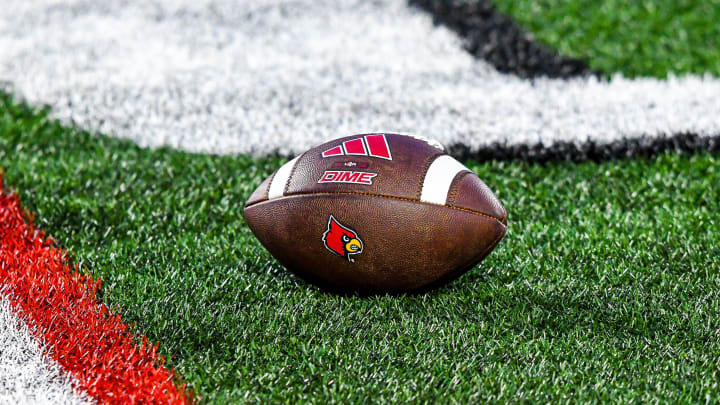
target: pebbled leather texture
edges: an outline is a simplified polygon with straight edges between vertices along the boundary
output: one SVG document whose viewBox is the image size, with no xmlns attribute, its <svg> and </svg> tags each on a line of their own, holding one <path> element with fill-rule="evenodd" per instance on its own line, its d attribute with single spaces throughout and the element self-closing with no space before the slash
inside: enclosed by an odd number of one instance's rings
<svg viewBox="0 0 720 405">
<path fill-rule="evenodd" d="M 460 174 L 461 178 L 456 178 L 451 187 L 450 193 L 453 199 L 448 199 L 448 206 L 464 208 L 483 213 L 498 219 L 505 224 L 507 224 L 507 215 L 505 210 L 498 199 L 486 184 L 478 177 L 473 173 L 466 172 Z"/>
<path fill-rule="evenodd" d="M 338 139 L 309 150 L 299 158 L 287 182 L 283 197 L 268 199 L 268 189 L 273 176 L 264 181 L 248 200 L 244 214 L 248 225 L 259 240 L 280 263 L 299 276 L 326 289 L 338 292 L 393 293 L 423 290 L 441 285 L 457 277 L 486 257 L 506 233 L 507 216 L 503 207 L 488 187 L 473 172 L 463 171 L 453 178 L 445 205 L 425 203 L 418 200 L 427 169 L 434 159 L 444 154 L 441 150 L 421 140 L 401 135 L 385 134 L 393 159 L 349 155 L 322 157 L 322 152 L 365 135 L 361 134 Z M 370 185 L 346 183 L 318 183 L 327 170 L 377 173 Z M 324 235 L 329 232 L 328 238 L 335 238 L 341 231 L 356 246 L 362 246 L 362 252 L 343 255 L 333 247 L 344 246 L 343 242 L 328 246 Z M 331 225 L 331 215 L 335 222 Z"/>
<path fill-rule="evenodd" d="M 270 183 L 275 175 L 273 174 L 264 180 L 252 194 L 246 203 L 246 205 L 251 205 L 268 199 L 268 195 Z"/>
</svg>

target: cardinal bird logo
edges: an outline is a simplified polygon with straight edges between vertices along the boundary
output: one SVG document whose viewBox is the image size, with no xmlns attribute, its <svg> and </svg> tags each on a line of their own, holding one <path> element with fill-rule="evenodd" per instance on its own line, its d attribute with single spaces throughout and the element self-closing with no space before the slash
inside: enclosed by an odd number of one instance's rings
<svg viewBox="0 0 720 405">
<path fill-rule="evenodd" d="M 322 239 L 325 246 L 328 250 L 336 254 L 345 258 L 351 262 L 355 261 L 350 256 L 362 253 L 363 249 L 363 243 L 355 231 L 341 224 L 334 216 L 330 215 L 327 226 L 327 229 L 323 235 Z"/>
</svg>

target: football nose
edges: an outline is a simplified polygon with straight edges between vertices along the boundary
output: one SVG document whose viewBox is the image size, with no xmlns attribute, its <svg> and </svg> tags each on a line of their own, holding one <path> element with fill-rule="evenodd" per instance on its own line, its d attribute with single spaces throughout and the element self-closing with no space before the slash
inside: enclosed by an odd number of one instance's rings
<svg viewBox="0 0 720 405">
<path fill-rule="evenodd" d="M 455 199 L 450 203 L 454 206 L 468 209 L 479 212 L 497 219 L 505 225 L 507 225 L 507 214 L 505 209 L 499 200 L 487 185 L 472 172 L 460 178 L 458 183 L 452 185 L 455 189 L 453 194 Z"/>
</svg>

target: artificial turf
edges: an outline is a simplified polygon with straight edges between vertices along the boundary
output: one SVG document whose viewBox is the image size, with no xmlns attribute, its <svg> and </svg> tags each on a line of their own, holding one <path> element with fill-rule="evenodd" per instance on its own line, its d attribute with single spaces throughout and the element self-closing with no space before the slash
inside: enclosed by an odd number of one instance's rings
<svg viewBox="0 0 720 405">
<path fill-rule="evenodd" d="M 584 0 L 492 0 L 500 11 L 509 15 L 532 32 L 541 41 L 553 47 L 564 55 L 580 58 L 588 62 L 592 68 L 611 74 L 620 72 L 629 77 L 642 76 L 666 77 L 668 73 L 677 74 L 691 73 L 720 75 L 720 0 L 676 0 L 642 1 L 608 0 L 604 1 Z"/>
<path fill-rule="evenodd" d="M 92 398 L 101 404 L 120 403 L 188 404 L 190 399 L 176 382 L 174 374 L 162 366 L 164 360 L 156 355 L 156 345 L 147 345 L 144 337 L 131 334 L 129 328 L 117 313 L 110 312 L 106 304 L 96 298 L 100 285 L 90 274 L 78 274 L 77 268 L 65 260 L 68 255 L 28 221 L 29 215 L 23 211 L 17 194 L 6 192 L 0 183 L 0 291 L 4 303 L 11 305 L 15 313 L 31 328 L 33 336 L 46 348 L 43 355 L 50 358 L 53 365 L 62 367 L 63 375 L 71 377 L 73 386 L 87 398 Z M 0 403 L 13 403 L 12 398 L 28 403 L 66 403 L 59 394 L 52 398 L 28 398 L 16 381 L 22 373 L 7 377 L 8 368 L 23 368 L 27 365 L 21 360 L 9 363 L 5 360 L 0 368 L 4 374 L 0 379 Z M 8 332 L 0 328 L 0 355 L 5 358 L 24 351 L 5 338 Z M 46 393 L 53 390 L 51 384 L 43 384 L 42 379 L 35 375 L 36 381 L 30 383 Z M 73 403 L 88 403 L 78 398 Z M 63 380 L 58 375 L 51 380 Z"/>
<path fill-rule="evenodd" d="M 329 295 L 287 273 L 256 241 L 242 219 L 243 202 L 262 179 L 282 164 L 283 159 L 198 155 L 168 149 L 146 150 L 127 142 L 68 128 L 50 119 L 46 111 L 35 110 L 0 95 L 0 166 L 6 169 L 5 183 L 16 190 L 38 225 L 72 253 L 75 264 L 104 280 L 103 299 L 151 340 L 160 342 L 160 351 L 205 402 L 220 403 L 241 401 L 380 402 L 434 401 L 483 402 L 490 400 L 574 402 L 712 401 L 720 398 L 718 359 L 720 355 L 720 156 L 704 153 L 689 155 L 665 154 L 649 159 L 540 165 L 517 162 L 467 162 L 497 193 L 509 212 L 509 234 L 484 263 L 448 286 L 424 295 L 364 297 Z"/>
</svg>

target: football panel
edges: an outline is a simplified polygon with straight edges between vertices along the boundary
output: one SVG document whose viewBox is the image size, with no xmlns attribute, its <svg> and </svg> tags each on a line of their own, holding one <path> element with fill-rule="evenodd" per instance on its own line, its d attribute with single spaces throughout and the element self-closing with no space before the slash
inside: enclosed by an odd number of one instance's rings
<svg viewBox="0 0 720 405">
<path fill-rule="evenodd" d="M 309 150 L 296 164 L 285 195 L 311 193 L 334 192 L 346 192 L 388 195 L 419 200 L 425 174 L 432 161 L 444 152 L 424 141 L 407 136 L 391 134 L 364 134 L 337 139 Z M 337 155 L 338 149 L 344 152 Z"/>
<path fill-rule="evenodd" d="M 255 190 L 251 195 L 245 205 L 251 205 L 268 199 L 269 189 L 271 183 L 274 177 L 275 173 L 266 178 Z"/>
<path fill-rule="evenodd" d="M 454 278 L 486 256 L 505 232 L 505 226 L 499 221 L 468 212 L 441 206 L 380 197 L 321 195 L 298 195 L 263 202 L 246 208 L 245 215 L 248 224 L 262 244 L 286 267 L 301 277 L 321 286 L 336 291 L 385 292 L 398 292 L 416 290 L 436 283 L 440 280 Z M 348 247 L 356 249 L 361 248 L 360 252 L 348 254 Z"/>
<path fill-rule="evenodd" d="M 454 181 L 449 194 L 448 205 L 480 212 L 498 219 L 505 224 L 507 224 L 507 215 L 505 209 L 497 198 L 487 185 L 474 173 L 471 172 L 466 174 L 458 176 Z"/>
</svg>

